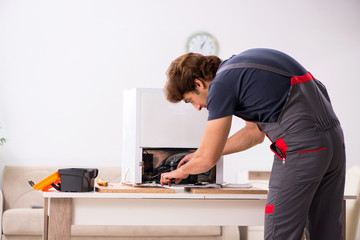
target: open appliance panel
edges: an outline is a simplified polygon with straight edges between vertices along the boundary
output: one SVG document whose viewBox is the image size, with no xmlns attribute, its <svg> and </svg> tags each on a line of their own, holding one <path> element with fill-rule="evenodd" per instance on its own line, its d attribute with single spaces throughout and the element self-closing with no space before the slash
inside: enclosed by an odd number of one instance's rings
<svg viewBox="0 0 360 240">
<path fill-rule="evenodd" d="M 122 168 L 122 178 L 129 183 L 139 184 L 152 181 L 148 178 L 155 176 L 152 171 L 150 175 L 151 164 L 149 166 L 150 157 L 149 153 L 155 155 L 157 159 L 159 152 L 169 151 L 168 156 L 181 153 L 185 151 L 195 151 L 201 142 L 202 137 L 207 121 L 207 110 L 198 111 L 190 104 L 182 102 L 176 104 L 170 103 L 166 100 L 163 89 L 145 88 L 134 88 L 136 89 L 125 90 L 123 97 L 123 139 Z M 210 180 L 220 184 L 223 182 L 223 162 L 222 158 L 212 170 L 215 176 Z M 159 159 L 155 161 L 152 166 L 153 171 L 160 164 Z M 157 151 L 156 155 L 153 151 Z M 168 161 L 169 165 L 172 162 Z"/>
<path fill-rule="evenodd" d="M 189 148 L 149 148 L 147 149 L 143 149 L 142 156 L 142 183 L 160 183 L 160 178 L 162 173 L 171 171 L 176 169 L 180 161 L 184 157 L 188 154 L 193 153 L 197 149 Z M 182 180 L 179 184 L 207 184 L 216 183 L 216 165 L 212 169 L 203 173 L 195 175 L 191 175 L 187 178 Z"/>
</svg>

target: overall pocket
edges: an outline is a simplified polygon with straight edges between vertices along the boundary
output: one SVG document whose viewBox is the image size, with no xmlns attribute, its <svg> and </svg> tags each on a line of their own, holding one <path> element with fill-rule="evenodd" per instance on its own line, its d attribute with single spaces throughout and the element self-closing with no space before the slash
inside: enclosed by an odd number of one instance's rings
<svg viewBox="0 0 360 240">
<path fill-rule="evenodd" d="M 329 152 L 327 148 L 324 147 L 320 148 L 312 149 L 308 150 L 298 151 L 297 156 L 298 154 L 296 165 L 296 177 L 299 182 L 315 182 L 320 181 L 325 173 L 328 166 L 329 161 L 331 160 L 329 156 Z"/>
</svg>

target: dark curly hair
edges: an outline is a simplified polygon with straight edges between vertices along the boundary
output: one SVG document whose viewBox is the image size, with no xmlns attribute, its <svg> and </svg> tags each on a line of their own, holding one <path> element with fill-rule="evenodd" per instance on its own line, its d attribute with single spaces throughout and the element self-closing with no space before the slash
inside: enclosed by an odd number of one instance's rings
<svg viewBox="0 0 360 240">
<path fill-rule="evenodd" d="M 168 101 L 175 103 L 179 102 L 183 99 L 183 95 L 188 92 L 195 91 L 196 87 L 193 79 L 198 79 L 204 82 L 210 82 L 214 79 L 219 66 L 222 60 L 216 56 L 204 56 L 200 54 L 194 53 L 188 53 L 179 57 L 172 62 L 166 72 L 168 80 L 165 86 L 165 94 Z"/>
</svg>

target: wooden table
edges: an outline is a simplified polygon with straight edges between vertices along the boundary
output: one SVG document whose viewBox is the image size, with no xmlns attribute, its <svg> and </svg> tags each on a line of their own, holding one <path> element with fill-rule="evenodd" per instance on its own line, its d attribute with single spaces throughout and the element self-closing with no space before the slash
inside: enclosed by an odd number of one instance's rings
<svg viewBox="0 0 360 240">
<path fill-rule="evenodd" d="M 186 192 L 182 189 L 176 189 L 175 193 L 101 193 L 97 192 L 79 193 L 49 192 L 44 192 L 43 195 L 45 199 L 44 210 L 44 239 L 58 240 L 66 240 L 70 239 L 71 231 L 71 225 L 98 225 L 101 218 L 101 225 L 140 225 L 187 226 L 191 225 L 200 226 L 260 226 L 264 224 L 264 210 L 267 193 L 256 194 L 260 189 L 254 189 L 246 194 L 198 194 Z"/>
</svg>

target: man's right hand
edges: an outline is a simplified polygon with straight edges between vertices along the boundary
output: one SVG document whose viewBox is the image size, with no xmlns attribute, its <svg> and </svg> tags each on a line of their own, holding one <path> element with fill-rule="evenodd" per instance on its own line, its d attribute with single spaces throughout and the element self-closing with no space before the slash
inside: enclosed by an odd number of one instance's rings
<svg viewBox="0 0 360 240">
<path fill-rule="evenodd" d="M 177 167 L 178 168 L 179 168 L 183 165 L 190 161 L 193 157 L 195 154 L 195 152 L 194 152 L 192 153 L 191 153 L 183 157 L 183 158 L 179 163 Z"/>
</svg>

